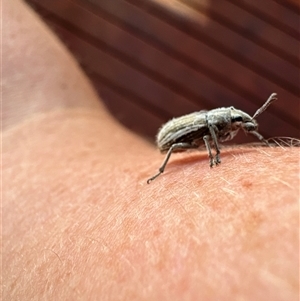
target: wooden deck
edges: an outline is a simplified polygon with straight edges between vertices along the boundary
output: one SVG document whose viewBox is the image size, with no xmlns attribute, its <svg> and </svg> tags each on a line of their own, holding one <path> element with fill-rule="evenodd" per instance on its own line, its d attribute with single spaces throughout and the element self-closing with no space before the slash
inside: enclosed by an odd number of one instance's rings
<svg viewBox="0 0 300 301">
<path fill-rule="evenodd" d="M 261 133 L 266 137 L 277 136 L 291 136 L 299 138 L 300 100 L 300 6 L 298 1 L 268 0 L 260 1 L 244 0 L 80 0 L 29 0 L 28 2 L 43 18 L 74 54 L 93 83 L 107 106 L 122 123 L 131 129 L 153 140 L 160 125 L 172 117 L 199 110 L 232 105 L 251 114 L 265 101 L 272 92 L 278 92 L 279 99 L 258 118 Z M 240 134 L 236 141 L 252 141 Z"/>
</svg>

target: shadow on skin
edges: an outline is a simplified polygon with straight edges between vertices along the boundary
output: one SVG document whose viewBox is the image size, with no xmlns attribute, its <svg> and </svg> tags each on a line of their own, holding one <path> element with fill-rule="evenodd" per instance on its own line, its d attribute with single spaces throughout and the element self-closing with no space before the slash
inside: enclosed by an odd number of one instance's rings
<svg viewBox="0 0 300 301">
<path fill-rule="evenodd" d="M 198 150 L 192 150 L 184 151 L 172 154 L 171 158 L 166 167 L 164 174 L 168 168 L 169 170 L 169 167 L 176 166 L 180 166 L 182 167 L 189 164 L 194 163 L 207 162 L 207 167 L 210 168 L 209 165 L 209 159 L 208 154 L 205 148 L 201 148 Z M 239 155 L 253 152 L 253 150 L 248 148 L 247 149 L 243 149 L 241 145 L 236 148 L 232 149 L 230 145 L 228 146 L 222 146 L 221 151 L 221 161 L 222 159 L 221 165 L 223 165 L 228 157 L 231 156 Z"/>
</svg>

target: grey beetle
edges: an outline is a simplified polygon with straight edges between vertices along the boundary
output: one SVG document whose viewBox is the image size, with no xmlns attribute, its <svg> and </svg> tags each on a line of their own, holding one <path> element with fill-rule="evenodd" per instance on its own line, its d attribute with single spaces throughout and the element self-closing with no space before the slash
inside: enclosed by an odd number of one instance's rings
<svg viewBox="0 0 300 301">
<path fill-rule="evenodd" d="M 161 153 L 167 153 L 164 161 L 157 174 L 147 180 L 148 184 L 164 172 L 166 166 L 172 153 L 186 151 L 186 150 L 199 148 L 201 145 L 205 145 L 210 159 L 210 166 L 221 164 L 220 155 L 220 150 L 218 141 L 227 141 L 233 139 L 241 127 L 245 133 L 249 133 L 253 135 L 263 142 L 268 144 L 261 134 L 257 133 L 258 125 L 255 118 L 265 111 L 272 102 L 277 99 L 277 93 L 272 93 L 266 102 L 255 113 L 252 117 L 246 113 L 233 107 L 219 108 L 208 111 L 200 111 L 185 115 L 171 120 L 162 126 L 157 135 L 157 145 Z M 211 149 L 211 145 L 215 147 L 216 153 L 214 158 Z"/>
</svg>

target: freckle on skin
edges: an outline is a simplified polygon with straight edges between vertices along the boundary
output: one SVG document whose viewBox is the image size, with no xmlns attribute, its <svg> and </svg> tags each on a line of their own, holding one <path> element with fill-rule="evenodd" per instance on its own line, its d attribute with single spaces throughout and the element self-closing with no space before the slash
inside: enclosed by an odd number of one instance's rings
<svg viewBox="0 0 300 301">
<path fill-rule="evenodd" d="M 246 180 L 242 182 L 242 186 L 246 188 L 249 188 L 253 186 L 253 185 L 254 184 L 249 181 Z"/>
</svg>

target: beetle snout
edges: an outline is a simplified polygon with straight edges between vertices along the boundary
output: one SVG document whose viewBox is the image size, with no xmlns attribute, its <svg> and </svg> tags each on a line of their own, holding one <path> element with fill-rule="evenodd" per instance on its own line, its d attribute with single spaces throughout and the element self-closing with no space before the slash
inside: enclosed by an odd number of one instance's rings
<svg viewBox="0 0 300 301">
<path fill-rule="evenodd" d="M 259 128 L 258 127 L 257 123 L 253 121 L 248 121 L 250 122 L 245 122 L 243 125 L 244 130 L 248 132 L 255 131 Z"/>
</svg>

